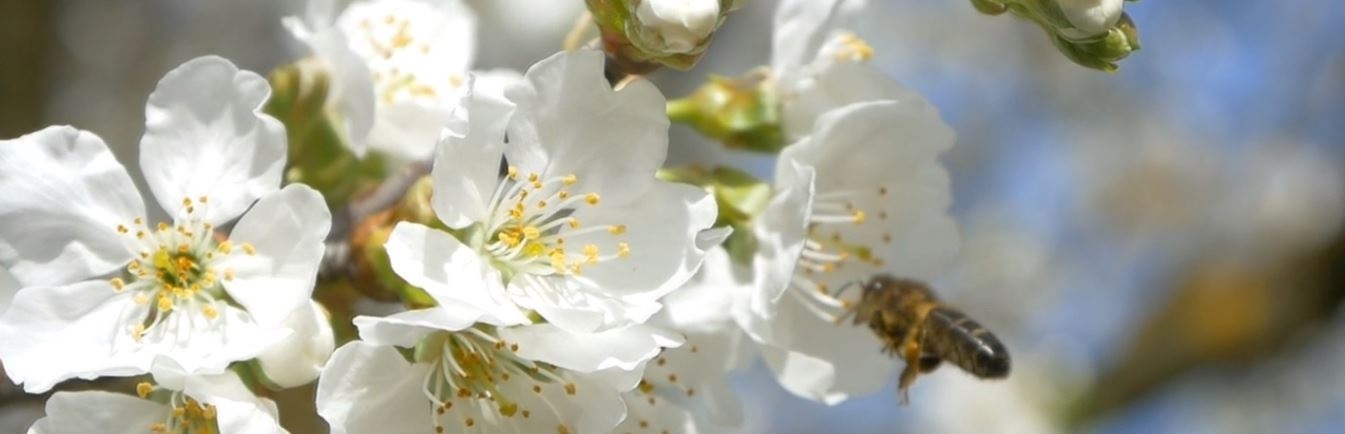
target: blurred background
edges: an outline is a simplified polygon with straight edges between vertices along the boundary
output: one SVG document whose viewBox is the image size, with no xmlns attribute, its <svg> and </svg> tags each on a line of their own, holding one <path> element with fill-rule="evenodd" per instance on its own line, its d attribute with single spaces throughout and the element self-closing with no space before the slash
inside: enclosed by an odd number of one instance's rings
<svg viewBox="0 0 1345 434">
<path fill-rule="evenodd" d="M 777 386 L 763 365 L 734 377 L 748 412 L 747 433 L 1131 433 L 1333 433 L 1345 430 L 1345 323 L 1336 312 L 1345 292 L 1345 54 L 1345 7 L 1330 1 L 1185 0 L 1132 3 L 1126 8 L 1140 28 L 1143 46 L 1113 75 L 1077 67 L 1060 56 L 1036 27 L 1008 16 L 984 17 L 963 0 L 870 1 L 875 10 L 857 30 L 876 50 L 874 61 L 892 76 L 927 96 L 959 134 L 958 144 L 943 158 L 953 176 L 955 216 L 964 231 L 963 259 L 955 272 L 936 284 L 946 299 L 995 331 L 1011 349 L 1015 372 L 1007 381 L 983 382 L 950 368 L 922 378 L 912 391 L 912 405 L 899 408 L 894 384 L 881 393 L 828 407 L 795 398 Z M 133 171 L 146 97 L 164 72 L 197 55 L 218 54 L 261 74 L 307 54 L 280 26 L 280 18 L 300 10 L 301 2 L 177 0 L 0 0 L 0 138 L 12 138 L 50 124 L 69 124 L 100 134 Z M 481 17 L 477 67 L 521 69 L 556 50 L 583 6 L 580 0 L 472 0 Z M 767 62 L 774 0 L 757 0 L 730 17 L 702 64 L 688 73 L 659 72 L 652 77 L 671 98 L 687 94 L 710 74 L 738 75 Z M 768 157 L 728 153 L 675 125 L 670 163 L 729 161 L 759 172 L 772 166 Z M 41 397 L 23 397 L 7 381 L 0 385 L 0 433 L 20 432 L 41 413 Z"/>
</svg>

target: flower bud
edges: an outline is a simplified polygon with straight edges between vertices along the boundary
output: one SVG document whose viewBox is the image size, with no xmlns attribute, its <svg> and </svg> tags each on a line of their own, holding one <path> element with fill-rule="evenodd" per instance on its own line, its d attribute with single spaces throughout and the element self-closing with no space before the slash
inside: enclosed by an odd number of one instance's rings
<svg viewBox="0 0 1345 434">
<path fill-rule="evenodd" d="M 616 60 L 615 64 L 631 73 L 644 73 L 662 66 L 685 70 L 694 66 L 708 46 L 713 34 L 728 13 L 746 1 L 739 0 L 586 0 L 587 4 L 601 33 L 604 50 Z"/>
<path fill-rule="evenodd" d="M 637 39 L 651 49 L 669 53 L 689 53 L 694 51 L 706 41 L 718 25 L 720 15 L 719 0 L 635 0 L 637 4 L 635 14 L 639 28 L 636 33 L 642 37 Z"/>
<path fill-rule="evenodd" d="M 1097 35 L 1106 32 L 1119 20 L 1122 13 L 1124 0 L 1057 0 L 1057 4 L 1065 17 L 1074 28 L 1082 32 L 1083 36 Z"/>
<path fill-rule="evenodd" d="M 720 141 L 730 148 L 772 153 L 777 152 L 785 146 L 780 113 L 773 82 L 766 73 L 756 72 L 740 78 L 712 76 L 708 82 L 691 95 L 685 98 L 669 102 L 668 107 L 669 116 L 673 121 L 688 124 L 706 136 Z"/>
<path fill-rule="evenodd" d="M 309 308 L 301 308 L 290 314 L 285 323 L 293 332 L 257 357 L 265 377 L 274 385 L 286 388 L 301 386 L 317 379 L 328 359 L 334 350 L 334 335 L 325 311 L 318 302 L 310 301 Z"/>
<path fill-rule="evenodd" d="M 1119 22 L 1100 38 L 1096 38 L 1082 41 L 1073 41 L 1059 36 L 1053 37 L 1053 41 L 1063 54 L 1076 63 L 1087 67 L 1112 72 L 1118 68 L 1115 62 L 1122 60 L 1132 52 L 1140 49 L 1140 44 L 1134 24 L 1126 14 L 1122 14 Z"/>
</svg>

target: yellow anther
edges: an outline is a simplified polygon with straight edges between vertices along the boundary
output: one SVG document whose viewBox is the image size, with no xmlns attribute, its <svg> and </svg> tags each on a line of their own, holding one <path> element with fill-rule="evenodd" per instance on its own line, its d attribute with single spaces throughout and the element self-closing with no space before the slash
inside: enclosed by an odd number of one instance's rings
<svg viewBox="0 0 1345 434">
<path fill-rule="evenodd" d="M 867 61 L 873 58 L 874 51 L 870 45 L 865 41 L 852 33 L 845 33 L 840 36 L 843 46 L 836 52 L 834 57 L 838 61 Z"/>
<path fill-rule="evenodd" d="M 203 407 L 202 416 L 206 419 L 215 419 L 217 416 L 217 411 L 216 406 L 207 404 Z"/>
<path fill-rule="evenodd" d="M 565 186 L 569 186 L 574 184 L 578 181 L 577 175 L 573 174 L 568 174 L 562 178 L 562 182 Z"/>
<path fill-rule="evenodd" d="M 148 382 L 141 382 L 136 385 L 136 391 L 137 395 L 141 398 L 148 398 L 151 393 L 153 392 L 154 388 L 152 384 Z"/>
<path fill-rule="evenodd" d="M 577 218 L 571 217 L 569 217 L 567 222 L 569 227 L 572 229 L 576 229 L 580 227 L 580 222 Z"/>
<path fill-rule="evenodd" d="M 471 417 L 467 417 L 464 422 L 466 427 L 471 427 L 475 425 L 475 420 Z"/>
<path fill-rule="evenodd" d="M 535 183 L 539 182 L 540 176 L 539 174 L 534 172 L 535 173 L 530 173 L 528 177 L 528 181 L 531 183 Z"/>
<path fill-rule="evenodd" d="M 218 311 L 211 305 L 207 305 L 202 308 L 202 314 L 208 319 L 214 320 L 218 317 Z"/>
<path fill-rule="evenodd" d="M 150 425 L 150 431 L 154 433 L 166 433 L 168 428 L 166 424 L 162 422 L 157 422 Z"/>
<path fill-rule="evenodd" d="M 226 240 L 221 242 L 217 245 L 216 250 L 223 254 L 231 254 L 233 246 L 232 241 Z"/>
<path fill-rule="evenodd" d="M 637 387 L 640 392 L 647 394 L 654 392 L 655 386 L 651 383 L 645 380 L 641 380 Z"/>
<path fill-rule="evenodd" d="M 518 405 L 515 403 L 507 403 L 500 406 L 499 410 L 500 414 L 507 417 L 511 417 L 515 415 L 518 409 Z"/>
<path fill-rule="evenodd" d="M 254 255 L 256 254 L 256 250 L 255 248 L 252 244 L 248 243 L 243 243 L 241 246 L 244 251 L 247 255 Z"/>
<path fill-rule="evenodd" d="M 142 324 L 136 324 L 132 330 L 132 336 L 134 340 L 138 342 L 138 341 L 142 340 L 145 330 L 145 326 Z"/>
<path fill-rule="evenodd" d="M 544 200 L 539 200 L 536 206 L 539 209 L 543 209 L 547 206 L 547 202 Z"/>
<path fill-rule="evenodd" d="M 124 281 L 120 278 L 112 278 L 109 282 L 116 292 L 119 292 L 123 290 L 125 285 Z"/>
<path fill-rule="evenodd" d="M 129 232 L 129 229 L 124 225 L 118 224 L 117 227 L 117 231 L 120 233 L 125 234 Z"/>
<path fill-rule="evenodd" d="M 570 193 L 568 191 L 562 190 L 557 193 L 557 194 L 560 199 L 565 200 L 563 199 L 567 199 L 570 197 Z"/>
<path fill-rule="evenodd" d="M 226 281 L 231 281 L 233 280 L 235 275 L 233 269 L 227 269 L 225 270 L 224 279 Z"/>
<path fill-rule="evenodd" d="M 137 231 L 135 236 L 137 237 L 135 238 L 142 240 L 145 238 L 146 234 L 144 231 Z"/>
<path fill-rule="evenodd" d="M 853 215 L 853 219 L 856 224 L 862 224 L 866 219 L 866 214 L 861 210 L 856 210 Z"/>
<path fill-rule="evenodd" d="M 558 250 L 551 252 L 550 259 L 550 263 L 557 273 L 564 273 L 567 265 L 566 260 L 565 254 Z"/>
<path fill-rule="evenodd" d="M 191 207 L 193 203 L 191 199 L 185 196 L 182 200 L 182 205 L 185 207 Z"/>
<path fill-rule="evenodd" d="M 507 177 L 511 180 L 518 180 L 518 167 L 510 165 L 507 169 Z"/>
<path fill-rule="evenodd" d="M 573 383 L 567 383 L 564 387 L 565 391 L 567 394 L 572 396 L 576 394 L 576 385 Z"/>
<path fill-rule="evenodd" d="M 525 245 L 523 252 L 524 255 L 528 257 L 536 257 L 542 255 L 545 251 L 545 247 L 543 244 L 536 242 L 530 242 Z"/>
<path fill-rule="evenodd" d="M 593 244 L 588 244 L 583 247 L 583 251 L 585 258 L 585 262 L 588 264 L 596 264 L 598 261 L 599 250 L 597 246 Z"/>
<path fill-rule="evenodd" d="M 624 242 L 619 242 L 617 246 L 618 253 L 618 257 L 623 259 L 628 257 L 630 253 L 630 248 L 628 243 Z"/>
<path fill-rule="evenodd" d="M 625 233 L 627 228 L 626 225 L 613 225 L 608 228 L 609 233 L 613 235 L 620 235 Z"/>
<path fill-rule="evenodd" d="M 541 236 L 540 231 L 537 227 L 533 226 L 528 226 L 522 229 L 522 233 L 526 239 L 537 239 Z"/>
<path fill-rule="evenodd" d="M 165 293 L 161 293 L 157 299 L 156 306 L 159 311 L 164 312 L 170 312 L 173 307 L 173 302 L 171 298 Z"/>
<path fill-rule="evenodd" d="M 165 222 L 159 222 L 157 225 L 157 230 L 161 232 L 168 231 L 171 227 L 171 226 Z"/>
<path fill-rule="evenodd" d="M 134 225 L 140 226 L 143 225 L 143 219 L 139 217 L 138 217 L 133 220 Z"/>
<path fill-rule="evenodd" d="M 198 198 L 198 202 L 202 204 L 206 204 L 208 203 L 208 199 L 207 196 L 201 196 Z"/>
<path fill-rule="evenodd" d="M 588 193 L 585 197 L 585 201 L 590 205 L 597 205 L 600 200 L 600 196 L 596 193 Z"/>
<path fill-rule="evenodd" d="M 141 305 L 145 305 L 149 303 L 148 296 L 142 293 L 138 293 L 134 296 L 133 301 L 137 304 Z"/>
</svg>

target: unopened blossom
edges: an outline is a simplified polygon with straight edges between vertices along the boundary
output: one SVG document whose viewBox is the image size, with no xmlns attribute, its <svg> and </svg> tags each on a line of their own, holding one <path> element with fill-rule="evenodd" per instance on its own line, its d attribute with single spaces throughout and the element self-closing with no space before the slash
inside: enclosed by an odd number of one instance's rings
<svg viewBox="0 0 1345 434">
<path fill-rule="evenodd" d="M 1076 29 L 1077 37 L 1085 37 L 1097 35 L 1107 32 L 1121 17 L 1125 0 L 1057 0 L 1057 4 L 1067 20 Z"/>
<path fill-rule="evenodd" d="M 188 375 L 170 362 L 160 360 L 153 368 L 153 382 L 138 382 L 134 395 L 101 391 L 57 392 L 47 400 L 44 417 L 35 422 L 29 434 L 80 434 L 97 432 L 112 433 L 202 433 L 216 434 L 287 433 L 280 425 L 276 404 L 268 399 L 255 396 L 233 372 L 198 376 Z"/>
<path fill-rule="evenodd" d="M 318 384 L 317 409 L 336 433 L 401 432 L 521 432 L 608 433 L 626 413 L 619 394 L 637 386 L 640 367 L 663 347 L 678 345 L 680 340 L 670 335 L 627 329 L 591 334 L 572 334 L 546 325 L 505 327 L 490 313 L 447 300 L 442 306 L 405 312 L 382 318 L 358 317 L 355 321 L 362 339 L 343 346 L 335 352 Z"/>
<path fill-rule="evenodd" d="M 435 158 L 431 204 L 439 219 L 452 233 L 405 221 L 394 229 L 386 246 L 394 272 L 439 299 L 451 298 L 492 313 L 506 324 L 530 323 L 524 313 L 535 312 L 549 324 L 572 333 L 592 333 L 642 323 L 659 309 L 658 299 L 682 285 L 700 265 L 705 250 L 695 243 L 696 234 L 714 223 L 716 204 L 706 192 L 692 186 L 662 182 L 653 176 L 666 157 L 668 121 L 663 97 L 651 83 L 638 79 L 615 91 L 604 78 L 602 52 L 559 53 L 532 66 L 520 84 L 505 91 L 509 106 L 473 97 L 465 124 L 447 132 Z M 508 161 L 501 177 L 501 161 Z"/>
<path fill-rule="evenodd" d="M 682 333 L 687 341 L 679 347 L 665 349 L 645 366 L 639 386 L 623 395 L 627 408 L 627 417 L 614 432 L 697 433 L 728 431 L 741 424 L 743 415 L 740 403 L 728 382 L 728 373 L 744 368 L 750 360 L 746 337 L 734 321 L 730 311 L 736 300 L 749 290 L 749 281 L 744 270 L 732 264 L 725 249 L 716 247 L 707 252 L 705 263 L 695 277 L 684 286 L 664 299 L 665 308 L 649 321 L 651 325 Z"/>
<path fill-rule="evenodd" d="M 156 356 L 166 356 L 191 373 L 223 370 L 229 363 L 252 358 L 289 331 L 283 322 L 294 310 L 307 307 L 331 218 L 320 194 L 301 184 L 279 189 L 285 158 L 285 133 L 279 121 L 258 112 L 270 91 L 264 79 L 219 57 L 201 57 L 168 72 L 151 95 L 146 108 L 147 130 L 140 143 L 141 169 L 157 203 L 170 219 L 154 221 L 129 175 L 97 135 L 69 127 L 53 127 L 0 143 L 0 188 L 9 193 L 0 198 L 0 265 L 7 266 L 24 288 L 0 319 L 0 356 L 11 379 L 30 392 L 43 392 L 64 379 L 144 374 Z M 226 236 L 217 229 L 231 222 L 233 228 Z"/>
<path fill-rule="evenodd" d="M 838 321 L 858 297 L 859 290 L 842 291 L 882 272 L 926 281 L 938 275 L 954 257 L 960 240 L 955 223 L 947 214 L 950 198 L 948 175 L 936 158 L 955 141 L 951 129 L 925 107 L 891 100 L 852 104 L 827 112 L 819 118 L 812 132 L 783 151 L 776 168 L 776 196 L 755 225 L 760 247 L 754 261 L 755 292 L 736 309 L 740 324 L 759 345 L 764 357 L 785 388 L 798 395 L 834 405 L 850 396 L 872 393 L 885 385 L 895 362 L 879 351 L 881 344 L 869 329 Z"/>
<path fill-rule="evenodd" d="M 641 32 L 643 42 L 654 46 L 649 48 L 658 53 L 689 53 L 703 49 L 704 43 L 719 25 L 721 16 L 720 0 L 633 0 L 636 4 L 635 21 L 643 28 Z"/>
<path fill-rule="evenodd" d="M 369 147 L 406 159 L 422 159 L 430 157 L 441 129 L 454 112 L 467 88 L 468 74 L 475 56 L 476 32 L 476 15 L 459 0 L 361 0 L 351 3 L 335 17 L 331 0 L 310 0 L 306 16 L 286 18 L 285 24 L 296 37 L 308 44 L 316 56 L 326 64 L 335 91 L 329 101 L 329 110 L 338 113 L 343 122 L 347 141 L 358 155 L 363 153 L 366 140 Z"/>
</svg>

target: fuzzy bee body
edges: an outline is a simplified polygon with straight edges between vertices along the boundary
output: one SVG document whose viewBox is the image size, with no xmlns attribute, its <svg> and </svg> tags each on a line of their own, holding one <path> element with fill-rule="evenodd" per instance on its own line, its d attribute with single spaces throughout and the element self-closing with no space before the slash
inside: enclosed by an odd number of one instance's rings
<svg viewBox="0 0 1345 434">
<path fill-rule="evenodd" d="M 1008 351 L 996 336 L 958 310 L 941 304 L 931 290 L 922 282 L 881 274 L 864 283 L 862 296 L 853 312 L 855 325 L 867 325 L 884 343 L 884 350 L 903 359 L 906 363 L 899 385 L 905 403 L 908 390 L 919 374 L 933 371 L 945 360 L 977 377 L 989 379 L 1006 377 L 1011 369 Z"/>
</svg>

